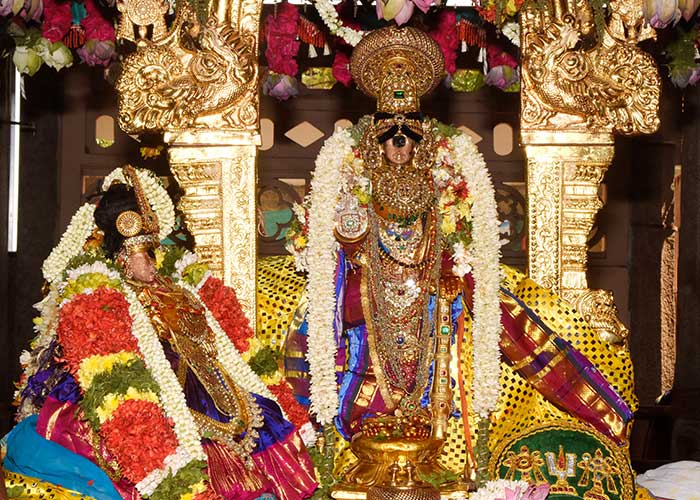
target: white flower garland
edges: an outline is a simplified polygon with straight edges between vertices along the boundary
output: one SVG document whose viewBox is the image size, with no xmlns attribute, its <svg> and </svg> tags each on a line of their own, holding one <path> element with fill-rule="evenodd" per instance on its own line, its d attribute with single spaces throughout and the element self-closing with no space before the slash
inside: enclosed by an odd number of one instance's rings
<svg viewBox="0 0 700 500">
<path fill-rule="evenodd" d="M 352 139 L 347 128 L 335 132 L 323 145 L 315 162 L 316 166 L 311 183 L 310 205 L 308 215 L 309 223 L 308 244 L 306 262 L 310 271 L 307 284 L 307 294 L 309 298 L 308 317 L 308 344 L 307 359 L 309 363 L 311 411 L 316 414 L 318 422 L 323 425 L 331 423 L 337 413 L 338 397 L 335 373 L 335 359 L 337 347 L 334 340 L 333 327 L 336 305 L 335 301 L 334 278 L 336 262 L 337 243 L 334 234 L 335 223 L 334 218 L 335 209 L 338 202 L 345 162 L 348 154 L 352 155 Z"/>
<path fill-rule="evenodd" d="M 94 230 L 95 229 L 94 216 L 95 206 L 91 204 L 87 203 L 79 208 L 72 218 L 58 245 L 52 251 L 42 265 L 42 270 L 44 279 L 51 283 L 61 276 L 69 261 L 82 250 L 83 246 Z"/>
<path fill-rule="evenodd" d="M 330 0 L 316 0 L 315 2 L 316 8 L 320 16 L 332 34 L 340 37 L 353 47 L 357 45 L 364 35 L 365 33 L 342 25 L 336 10 Z"/>
<path fill-rule="evenodd" d="M 136 294 L 130 287 L 125 285 L 123 288 L 123 292 L 129 304 L 129 313 L 132 319 L 132 333 L 137 341 L 147 367 L 153 376 L 160 389 L 160 397 L 165 413 L 174 423 L 174 428 L 179 444 L 193 459 L 206 460 L 206 456 L 201 445 L 198 429 L 193 417 L 187 405 L 182 388 L 165 355 L 157 334 L 152 325 Z"/>
<path fill-rule="evenodd" d="M 335 221 L 334 216 L 340 193 L 348 187 L 346 176 L 356 174 L 353 169 L 353 141 L 348 130 L 338 130 L 326 141 L 317 158 L 311 186 L 307 257 L 309 273 L 306 293 L 310 297 L 308 315 L 308 358 L 311 381 L 311 409 L 321 424 L 331 423 L 336 414 L 338 405 L 338 396 L 335 372 L 335 359 L 336 347 L 333 334 L 333 323 L 335 316 L 334 278 L 337 254 L 337 244 L 334 234 Z M 473 407 L 484 418 L 495 408 L 499 390 L 498 381 L 500 373 L 500 315 L 499 298 L 500 276 L 500 249 L 497 211 L 493 186 L 482 156 L 466 134 L 459 133 L 447 140 L 448 147 L 441 147 L 435 165 L 450 164 L 454 175 L 459 175 L 467 182 L 474 199 L 472 210 L 472 242 L 468 250 L 454 246 L 460 262 L 455 263 L 455 274 L 462 276 L 471 269 L 475 280 L 474 301 L 474 355 Z"/>
<path fill-rule="evenodd" d="M 481 154 L 468 136 L 462 132 L 448 139 L 451 149 L 451 154 L 448 158 L 457 171 L 467 182 L 474 201 L 472 207 L 472 243 L 470 247 L 470 262 L 475 283 L 474 293 L 473 348 L 473 392 L 472 405 L 475 412 L 485 419 L 496 406 L 499 392 L 500 360 L 500 351 L 499 342 L 501 333 L 500 288 L 500 246 L 498 227 L 499 223 L 494 190 L 490 175 Z"/>
<path fill-rule="evenodd" d="M 175 217 L 174 206 L 167 192 L 157 177 L 149 171 L 144 169 L 135 169 L 145 196 L 158 218 L 159 228 L 159 239 L 163 240 L 171 233 L 175 225 Z M 112 183 L 116 180 L 125 184 L 128 184 L 121 166 L 111 172 L 104 180 L 102 187 L 103 191 L 108 190 Z"/>
</svg>

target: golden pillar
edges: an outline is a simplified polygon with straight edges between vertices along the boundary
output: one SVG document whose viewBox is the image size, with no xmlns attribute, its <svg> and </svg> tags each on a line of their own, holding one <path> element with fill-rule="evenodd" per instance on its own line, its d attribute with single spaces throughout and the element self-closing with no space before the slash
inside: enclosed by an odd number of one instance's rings
<svg viewBox="0 0 700 500">
<path fill-rule="evenodd" d="M 226 284 L 234 286 L 244 310 L 255 325 L 256 227 L 256 149 L 260 142 L 258 127 L 258 75 L 257 48 L 261 0 L 213 0 L 207 19 L 199 19 L 187 2 L 179 3 L 175 21 L 169 29 L 164 28 L 164 0 L 123 0 L 117 5 L 122 14 L 119 27 L 119 36 L 136 41 L 137 50 L 124 59 L 121 74 L 116 86 L 119 94 L 119 124 L 129 134 L 162 132 L 168 145 L 171 170 L 185 193 L 178 207 L 184 212 L 188 229 L 193 234 L 196 252 Z M 153 26 L 152 35 L 147 38 L 148 26 Z"/>
<path fill-rule="evenodd" d="M 213 273 L 224 278 L 226 284 L 234 287 L 242 306 L 250 318 L 255 318 L 255 267 L 257 251 L 256 246 L 256 178 L 255 169 L 257 137 L 249 134 L 229 134 L 225 136 L 213 137 L 207 131 L 187 135 L 166 134 L 165 139 L 169 146 L 169 159 L 171 170 L 184 192 L 178 207 L 186 214 L 188 230 L 193 234 L 197 255 L 208 263 Z"/>
<path fill-rule="evenodd" d="M 577 308 L 605 341 L 622 342 L 629 332 L 617 318 L 611 291 L 589 289 L 587 279 L 587 241 L 597 213 L 603 205 L 598 196 L 599 186 L 612 160 L 614 152 L 613 133 L 633 134 L 652 133 L 659 127 L 658 106 L 660 91 L 658 71 L 651 57 L 636 46 L 639 41 L 654 36 L 653 30 L 643 22 L 639 0 L 614 0 L 609 4 L 610 16 L 607 24 L 595 31 L 593 24 L 594 14 L 587 1 L 567 2 L 552 0 L 543 7 L 538 4 L 526 7 L 521 14 L 522 84 L 521 141 L 527 157 L 528 215 L 528 272 L 533 279 L 559 293 Z"/>
</svg>

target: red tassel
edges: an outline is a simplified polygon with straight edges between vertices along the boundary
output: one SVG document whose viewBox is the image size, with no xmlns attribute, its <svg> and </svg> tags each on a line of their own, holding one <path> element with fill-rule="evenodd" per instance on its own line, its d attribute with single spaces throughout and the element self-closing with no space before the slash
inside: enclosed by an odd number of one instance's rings
<svg viewBox="0 0 700 500">
<path fill-rule="evenodd" d="M 477 26 L 465 19 L 461 19 L 457 24 L 458 35 L 460 41 L 464 41 L 469 46 L 477 46 L 481 48 L 486 47 L 486 30 L 482 27 Z"/>
<path fill-rule="evenodd" d="M 75 49 L 82 47 L 85 43 L 86 34 L 85 29 L 82 25 L 78 24 L 73 24 L 69 30 L 63 38 L 63 42 L 68 48 Z"/>
<path fill-rule="evenodd" d="M 321 29 L 316 25 L 300 14 L 298 26 L 298 34 L 301 41 L 309 45 L 311 45 L 317 48 L 323 48 L 326 42 L 325 37 Z"/>
</svg>

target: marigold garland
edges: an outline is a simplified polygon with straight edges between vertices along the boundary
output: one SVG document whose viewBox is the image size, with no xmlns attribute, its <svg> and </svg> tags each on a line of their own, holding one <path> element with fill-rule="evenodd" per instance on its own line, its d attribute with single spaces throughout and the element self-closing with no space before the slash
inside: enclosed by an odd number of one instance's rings
<svg viewBox="0 0 700 500">
<path fill-rule="evenodd" d="M 210 277 L 199 290 L 199 295 L 202 300 L 207 306 L 228 337 L 239 352 L 247 352 L 250 346 L 249 341 L 254 335 L 248 319 L 245 315 L 233 289 L 225 286 L 220 278 Z"/>
<path fill-rule="evenodd" d="M 147 476 L 152 470 L 162 467 L 166 458 L 175 452 L 178 445 L 177 438 L 172 429 L 172 423 L 163 417 L 162 409 L 155 403 L 149 401 L 135 400 L 126 400 L 114 412 L 109 420 L 102 425 L 100 432 L 109 450 L 113 453 L 126 477 L 133 483 L 137 483 Z"/>
<path fill-rule="evenodd" d="M 139 346 L 131 333 L 132 327 L 132 321 L 128 311 L 129 305 L 122 294 L 117 291 L 102 287 L 89 294 L 79 294 L 63 306 L 60 312 L 57 332 L 59 340 L 64 348 L 64 355 L 72 372 L 77 372 L 83 359 L 88 356 L 113 354 L 122 351 L 137 351 Z"/>
</svg>

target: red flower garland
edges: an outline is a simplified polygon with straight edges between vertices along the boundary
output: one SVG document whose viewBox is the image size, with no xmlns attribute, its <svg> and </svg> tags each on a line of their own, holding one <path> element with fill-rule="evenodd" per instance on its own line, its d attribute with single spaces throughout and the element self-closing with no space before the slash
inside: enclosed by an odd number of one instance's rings
<svg viewBox="0 0 700 500">
<path fill-rule="evenodd" d="M 60 2 L 53 0 L 44 0 L 44 19 L 41 26 L 42 30 L 42 35 L 52 43 L 62 40 L 72 25 L 71 2 Z"/>
<path fill-rule="evenodd" d="M 309 422 L 307 410 L 301 406 L 294 396 L 291 387 L 287 382 L 283 380 L 277 384 L 268 387 L 276 398 L 278 403 L 283 409 L 289 421 L 299 428 Z"/>
<path fill-rule="evenodd" d="M 126 477 L 133 483 L 137 483 L 143 479 L 152 471 L 163 466 L 165 458 L 174 453 L 177 448 L 177 439 L 172 428 L 172 422 L 164 417 L 162 411 L 157 404 L 149 401 L 135 400 L 126 400 L 114 412 L 109 420 L 101 426 L 100 432 L 109 450 L 115 457 Z"/>
<path fill-rule="evenodd" d="M 82 360 L 93 355 L 103 355 L 115 353 L 122 351 L 139 352 L 137 339 L 132 335 L 132 320 L 129 314 L 129 305 L 120 291 L 101 287 L 90 294 L 79 294 L 75 296 L 61 308 L 57 330 L 59 342 L 63 345 L 63 354 L 68 363 L 71 370 L 75 373 L 78 369 Z"/>
<path fill-rule="evenodd" d="M 446 9 L 439 14 L 439 19 L 437 29 L 429 34 L 439 45 L 444 58 L 445 66 L 445 70 L 449 75 L 453 74 L 456 70 L 457 49 L 459 44 L 459 40 L 456 23 L 457 23 L 455 11 Z"/>
<path fill-rule="evenodd" d="M 254 335 L 248 319 L 245 315 L 233 289 L 225 286 L 220 279 L 213 277 L 209 277 L 199 292 L 199 296 L 206 305 L 236 348 L 240 352 L 246 352 L 249 348 L 249 341 Z"/>
<path fill-rule="evenodd" d="M 277 14 L 268 16 L 266 22 L 266 31 L 267 47 L 265 51 L 265 55 L 270 70 L 276 73 L 288 75 L 294 77 L 298 71 L 298 65 L 295 59 L 300 47 L 300 42 L 296 40 L 297 34 L 297 25 L 299 21 L 299 13 L 295 6 L 286 2 L 277 5 Z"/>
</svg>

